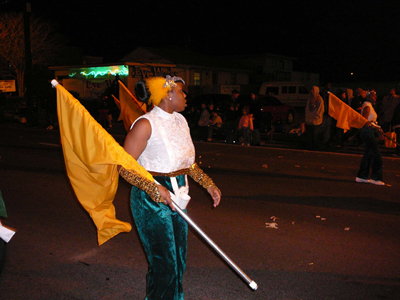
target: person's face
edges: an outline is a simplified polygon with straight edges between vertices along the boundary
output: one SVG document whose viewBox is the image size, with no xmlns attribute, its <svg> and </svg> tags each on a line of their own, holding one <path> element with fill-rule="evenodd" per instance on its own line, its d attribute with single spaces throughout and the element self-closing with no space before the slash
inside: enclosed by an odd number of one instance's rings
<svg viewBox="0 0 400 300">
<path fill-rule="evenodd" d="M 255 98 L 255 94 L 252 93 L 251 95 L 251 99 L 254 100 Z"/>
<path fill-rule="evenodd" d="M 234 99 L 237 99 L 239 97 L 239 93 L 234 93 L 233 95 Z"/>
<path fill-rule="evenodd" d="M 390 90 L 390 95 L 393 96 L 395 95 L 395 90 L 393 89 Z"/>
<path fill-rule="evenodd" d="M 177 83 L 178 86 L 173 88 L 171 92 L 170 91 L 171 104 L 173 111 L 178 112 L 180 112 L 184 110 L 187 105 L 186 102 L 186 95 L 183 90 L 183 84 L 180 82 Z"/>
<path fill-rule="evenodd" d="M 329 91 L 331 90 L 331 83 L 328 83 L 325 87 L 326 90 Z"/>
</svg>

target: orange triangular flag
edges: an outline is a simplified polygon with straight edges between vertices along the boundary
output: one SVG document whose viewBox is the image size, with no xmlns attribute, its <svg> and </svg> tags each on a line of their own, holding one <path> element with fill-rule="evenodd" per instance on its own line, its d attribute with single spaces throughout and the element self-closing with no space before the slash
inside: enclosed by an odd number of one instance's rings
<svg viewBox="0 0 400 300">
<path fill-rule="evenodd" d="M 130 128 L 135 120 L 140 116 L 146 113 L 146 107 L 145 103 L 141 104 L 139 102 L 126 87 L 120 80 L 119 82 L 119 94 L 120 108 L 121 112 L 118 120 L 123 120 L 126 131 L 129 132 Z"/>
<path fill-rule="evenodd" d="M 115 103 L 117 106 L 120 111 L 121 109 L 121 107 L 120 102 L 113 94 L 112 96 L 113 98 Z"/>
<path fill-rule="evenodd" d="M 348 105 L 342 101 L 333 94 L 329 92 L 329 115 L 338 121 L 337 122 L 336 126 L 345 130 L 343 131 L 345 132 L 351 128 L 362 128 L 368 120 Z"/>
</svg>

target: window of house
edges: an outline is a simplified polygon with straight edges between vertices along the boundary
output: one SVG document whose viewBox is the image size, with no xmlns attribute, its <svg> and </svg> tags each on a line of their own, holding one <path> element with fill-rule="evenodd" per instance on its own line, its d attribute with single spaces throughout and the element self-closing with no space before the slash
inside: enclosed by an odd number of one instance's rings
<svg viewBox="0 0 400 300">
<path fill-rule="evenodd" d="M 194 85 L 196 86 L 200 86 L 201 84 L 201 73 L 199 72 L 194 72 Z"/>
</svg>

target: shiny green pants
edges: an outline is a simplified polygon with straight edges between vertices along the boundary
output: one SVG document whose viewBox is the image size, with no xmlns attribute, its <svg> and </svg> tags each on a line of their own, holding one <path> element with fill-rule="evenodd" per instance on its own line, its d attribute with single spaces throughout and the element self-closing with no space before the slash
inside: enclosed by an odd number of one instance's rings
<svg viewBox="0 0 400 300">
<path fill-rule="evenodd" d="M 149 268 L 147 275 L 147 295 L 145 299 L 150 300 L 158 300 L 162 299 L 175 300 L 185 299 L 182 287 L 182 280 L 186 265 L 187 239 L 188 225 L 178 213 L 173 211 L 166 205 L 154 202 L 146 193 L 136 187 L 132 187 L 131 196 L 131 208 L 135 223 L 143 245 L 148 260 Z M 173 191 L 169 177 L 155 176 L 155 180 L 172 192 Z M 178 187 L 185 185 L 185 176 L 181 175 L 177 177 Z"/>
</svg>

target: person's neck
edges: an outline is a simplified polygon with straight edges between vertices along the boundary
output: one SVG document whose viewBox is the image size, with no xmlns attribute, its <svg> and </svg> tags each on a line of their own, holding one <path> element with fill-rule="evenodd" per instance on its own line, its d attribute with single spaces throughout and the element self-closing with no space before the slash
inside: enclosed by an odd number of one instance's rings
<svg viewBox="0 0 400 300">
<path fill-rule="evenodd" d="M 167 101 L 163 99 L 160 103 L 159 106 L 159 108 L 163 110 L 168 113 L 172 114 L 173 113 L 173 109 L 172 109 Z"/>
</svg>

